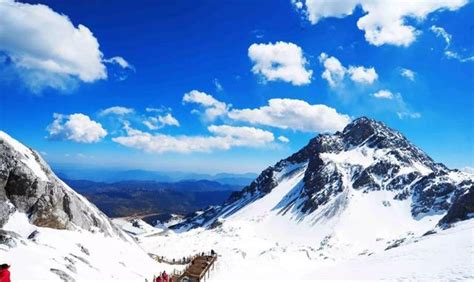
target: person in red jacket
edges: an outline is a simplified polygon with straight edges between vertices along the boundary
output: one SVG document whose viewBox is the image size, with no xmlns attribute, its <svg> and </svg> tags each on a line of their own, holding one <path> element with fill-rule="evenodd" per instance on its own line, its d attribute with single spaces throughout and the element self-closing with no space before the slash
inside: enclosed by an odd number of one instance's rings
<svg viewBox="0 0 474 282">
<path fill-rule="evenodd" d="M 165 272 L 167 271 L 163 271 L 162 275 L 161 275 L 163 278 L 163 282 L 169 282 L 169 277 L 167 273 Z"/>
<path fill-rule="evenodd" d="M 10 274 L 9 269 L 11 267 L 7 264 L 3 264 L 1 265 L 0 266 L 0 282 L 11 282 L 10 278 Z"/>
<path fill-rule="evenodd" d="M 160 275 L 156 278 L 155 282 L 163 282 L 162 276 Z"/>
</svg>

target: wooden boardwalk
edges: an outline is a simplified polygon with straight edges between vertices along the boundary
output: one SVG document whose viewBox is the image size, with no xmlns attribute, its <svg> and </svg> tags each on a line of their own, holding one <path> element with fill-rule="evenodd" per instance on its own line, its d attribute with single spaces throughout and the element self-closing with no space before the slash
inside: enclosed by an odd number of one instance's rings
<svg viewBox="0 0 474 282">
<path fill-rule="evenodd" d="M 193 259 L 186 269 L 180 273 L 172 273 L 170 282 L 198 282 L 205 281 L 210 275 L 210 271 L 214 269 L 216 260 L 217 260 L 217 255 L 200 255 L 193 258 Z"/>
</svg>

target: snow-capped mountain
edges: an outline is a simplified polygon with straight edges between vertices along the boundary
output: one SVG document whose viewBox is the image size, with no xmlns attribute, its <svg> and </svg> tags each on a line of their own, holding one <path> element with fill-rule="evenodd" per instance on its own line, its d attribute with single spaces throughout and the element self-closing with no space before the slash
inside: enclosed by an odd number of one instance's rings
<svg viewBox="0 0 474 282">
<path fill-rule="evenodd" d="M 0 132 L 0 228 L 16 213 L 27 213 L 30 223 L 39 227 L 74 230 L 79 228 L 95 232 L 101 232 L 110 236 L 122 236 L 122 232 L 113 225 L 105 215 L 83 197 L 74 191 L 58 178 L 54 174 L 39 154 L 16 141 L 4 132 Z"/>
<path fill-rule="evenodd" d="M 411 219 L 418 220 L 435 215 L 440 217 L 440 223 L 447 224 L 473 216 L 473 205 L 466 205 L 473 196 L 474 190 L 474 177 L 466 173 L 449 169 L 442 164 L 436 163 L 425 153 L 407 140 L 403 135 L 380 122 L 363 117 L 353 121 L 341 132 L 320 135 L 310 141 L 309 144 L 293 155 L 264 170 L 255 181 L 241 191 L 233 194 L 223 206 L 210 208 L 206 211 L 188 219 L 175 228 L 211 227 L 219 225 L 219 221 L 228 218 L 267 197 L 273 198 L 282 185 L 292 181 L 291 189 L 282 195 L 274 206 L 269 207 L 271 211 L 277 211 L 279 215 L 285 215 L 297 221 L 302 221 L 308 217 L 327 220 L 347 208 L 355 198 L 355 194 L 366 195 L 383 193 L 385 198 L 382 202 L 390 210 L 389 205 L 409 204 Z"/>
<path fill-rule="evenodd" d="M 11 264 L 12 281 L 24 280 L 73 281 L 78 279 L 142 281 L 146 278 L 151 279 L 158 270 L 170 269 L 167 265 L 159 264 L 151 259 L 144 250 L 92 204 L 61 181 L 56 176 L 37 152 L 23 145 L 4 132 L 0 131 L 0 262 Z"/>
<path fill-rule="evenodd" d="M 220 255 L 219 264 L 210 281 L 232 280 L 244 274 L 254 280 L 291 281 L 323 279 L 351 279 L 427 280 L 432 281 L 474 278 L 472 258 L 474 254 L 472 235 L 474 228 L 473 176 L 438 164 L 399 133 L 376 121 L 366 118 L 359 118 L 350 123 L 342 132 L 320 135 L 310 141 L 308 145 L 293 155 L 264 170 L 249 186 L 231 196 L 225 204 L 198 212 L 173 227 L 174 231 L 160 237 L 141 238 L 141 245 L 151 252 L 169 255 L 186 256 L 190 253 L 213 249 Z"/>
</svg>

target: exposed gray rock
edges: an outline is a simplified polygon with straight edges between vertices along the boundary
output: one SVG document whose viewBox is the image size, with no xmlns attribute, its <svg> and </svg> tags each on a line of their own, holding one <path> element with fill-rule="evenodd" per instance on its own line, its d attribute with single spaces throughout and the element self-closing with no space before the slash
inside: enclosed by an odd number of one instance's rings
<svg viewBox="0 0 474 282">
<path fill-rule="evenodd" d="M 108 235 L 114 235 L 123 236 L 121 231 L 101 212 L 84 198 L 74 191 L 59 179 L 55 175 L 37 152 L 24 146 L 0 130 L 0 229 L 8 220 L 10 215 L 16 211 L 27 214 L 31 223 L 37 226 L 59 229 L 67 229 L 72 230 L 80 228 L 94 232 L 102 232 Z"/>
<path fill-rule="evenodd" d="M 429 156 L 406 139 L 403 135 L 380 122 L 364 117 L 355 120 L 340 132 L 319 135 L 311 140 L 308 145 L 289 157 L 266 169 L 248 186 L 241 191 L 233 193 L 223 206 L 211 207 L 202 212 L 187 217 L 181 224 L 171 227 L 185 229 L 203 226 L 214 226 L 219 218 L 231 215 L 247 205 L 271 192 L 279 183 L 280 179 L 276 177 L 280 172 L 298 164 L 306 164 L 303 181 L 304 185 L 298 195 L 286 203 L 286 206 L 279 206 L 284 214 L 293 207 L 300 214 L 310 214 L 331 200 L 344 195 L 343 193 L 351 188 L 368 193 L 372 191 L 385 190 L 394 191 L 394 201 L 412 200 L 412 215 L 416 218 L 434 214 L 444 214 L 450 209 L 449 216 L 445 221 L 461 220 L 474 215 L 469 200 L 472 195 L 463 193 L 472 187 L 474 178 L 434 162 Z M 348 153 L 356 149 L 365 154 L 377 153 L 368 166 L 348 163 L 336 163 L 326 156 Z M 325 214 L 329 215 L 338 213 L 326 211 Z M 334 209 L 340 209 L 334 205 Z"/>
</svg>

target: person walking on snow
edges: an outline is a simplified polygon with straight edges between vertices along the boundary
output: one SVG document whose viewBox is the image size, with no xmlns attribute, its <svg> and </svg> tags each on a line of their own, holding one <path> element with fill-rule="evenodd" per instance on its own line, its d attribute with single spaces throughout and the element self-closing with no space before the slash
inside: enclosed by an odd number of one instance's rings
<svg viewBox="0 0 474 282">
<path fill-rule="evenodd" d="M 162 275 L 161 275 L 163 278 L 163 282 L 169 282 L 169 277 L 167 273 L 165 272 L 167 271 L 163 271 Z"/>
<path fill-rule="evenodd" d="M 164 282 L 160 274 L 156 279 L 155 282 Z"/>
<path fill-rule="evenodd" d="M 6 264 L 2 264 L 1 266 L 0 264 L 0 282 L 11 282 L 10 277 L 10 273 L 9 271 L 10 265 Z"/>
</svg>

